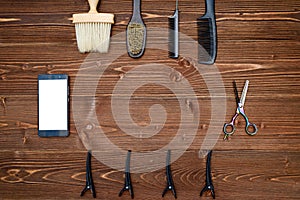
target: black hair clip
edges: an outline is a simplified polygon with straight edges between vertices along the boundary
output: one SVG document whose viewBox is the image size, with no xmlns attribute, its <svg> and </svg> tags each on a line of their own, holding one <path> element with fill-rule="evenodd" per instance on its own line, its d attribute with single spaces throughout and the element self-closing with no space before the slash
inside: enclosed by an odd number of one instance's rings
<svg viewBox="0 0 300 200">
<path fill-rule="evenodd" d="M 214 200 L 215 198 L 215 194 L 214 187 L 212 182 L 211 169 L 211 160 L 212 150 L 210 150 L 207 156 L 206 167 L 206 184 L 200 193 L 200 195 L 201 197 L 203 193 L 210 190 L 211 194 Z"/>
<path fill-rule="evenodd" d="M 84 194 L 87 190 L 91 190 L 92 195 L 95 199 L 96 198 L 96 194 L 94 185 L 92 176 L 91 165 L 91 153 L 89 150 L 87 154 L 86 165 L 86 185 L 85 187 L 82 191 L 80 195 L 81 196 L 85 195 Z"/>
<path fill-rule="evenodd" d="M 128 190 L 132 199 L 134 198 L 134 194 L 133 189 L 131 182 L 130 169 L 130 162 L 131 150 L 128 150 L 127 155 L 125 169 L 125 179 L 124 186 L 119 193 L 119 198 L 124 192 L 124 191 Z"/>
<path fill-rule="evenodd" d="M 162 197 L 164 197 L 167 191 L 170 190 L 171 190 L 175 198 L 177 198 L 176 192 L 172 176 L 170 164 L 171 164 L 171 152 L 172 151 L 168 150 L 166 160 L 166 171 L 167 181 L 167 185 L 162 194 Z"/>
</svg>

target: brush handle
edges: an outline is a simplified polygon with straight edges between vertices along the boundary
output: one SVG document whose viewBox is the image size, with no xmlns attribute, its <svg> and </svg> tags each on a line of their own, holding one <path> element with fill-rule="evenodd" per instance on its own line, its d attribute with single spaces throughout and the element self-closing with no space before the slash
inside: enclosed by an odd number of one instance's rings
<svg viewBox="0 0 300 200">
<path fill-rule="evenodd" d="M 205 5 L 206 9 L 205 14 L 206 17 L 211 17 L 216 18 L 214 17 L 215 15 L 215 0 L 205 0 Z"/>
<path fill-rule="evenodd" d="M 92 14 L 95 13 L 95 14 L 99 12 L 97 12 L 97 7 L 99 0 L 88 0 L 88 1 L 90 8 L 89 12 L 87 12 Z"/>
<path fill-rule="evenodd" d="M 141 0 L 133 0 L 133 16 L 140 16 L 141 4 Z"/>
</svg>

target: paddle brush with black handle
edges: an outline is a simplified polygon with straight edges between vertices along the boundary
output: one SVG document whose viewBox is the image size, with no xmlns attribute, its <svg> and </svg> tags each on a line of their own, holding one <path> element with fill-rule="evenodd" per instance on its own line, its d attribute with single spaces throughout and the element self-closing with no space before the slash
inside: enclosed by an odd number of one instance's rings
<svg viewBox="0 0 300 200">
<path fill-rule="evenodd" d="M 206 6 L 205 14 L 201 17 L 197 19 L 198 37 L 199 48 L 198 49 L 198 62 L 201 64 L 214 64 L 217 54 L 217 32 L 215 14 L 215 1 L 213 0 L 205 0 L 205 8 Z"/>
</svg>

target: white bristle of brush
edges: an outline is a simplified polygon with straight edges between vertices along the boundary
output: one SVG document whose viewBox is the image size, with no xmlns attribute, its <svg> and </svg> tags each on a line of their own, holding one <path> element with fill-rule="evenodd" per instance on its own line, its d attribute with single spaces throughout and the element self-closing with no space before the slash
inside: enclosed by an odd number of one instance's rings
<svg viewBox="0 0 300 200">
<path fill-rule="evenodd" d="M 110 36 L 111 26 L 114 22 L 114 15 L 109 13 L 98 13 L 96 9 L 99 0 L 88 0 L 90 6 L 90 10 L 88 13 L 78 14 L 73 14 L 73 23 L 75 23 L 76 36 L 78 49 L 81 53 L 90 52 L 97 52 L 104 53 L 108 52 L 110 40 Z"/>
</svg>

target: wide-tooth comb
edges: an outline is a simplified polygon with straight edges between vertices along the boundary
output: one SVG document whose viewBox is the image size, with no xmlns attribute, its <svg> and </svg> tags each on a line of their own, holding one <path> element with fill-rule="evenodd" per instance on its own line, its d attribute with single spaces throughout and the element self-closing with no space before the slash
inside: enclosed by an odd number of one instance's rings
<svg viewBox="0 0 300 200">
<path fill-rule="evenodd" d="M 213 0 L 205 0 L 205 4 L 206 8 L 205 14 L 201 17 L 197 19 L 198 37 L 199 48 L 198 49 L 198 62 L 201 64 L 214 64 L 217 54 L 217 32 L 215 16 L 215 1 Z"/>
<path fill-rule="evenodd" d="M 179 15 L 178 4 L 178 0 L 176 0 L 176 8 L 172 16 L 168 18 L 169 22 L 169 41 L 168 45 L 169 49 L 169 57 L 172 58 L 178 58 L 179 54 L 179 33 L 178 35 L 179 29 Z"/>
</svg>

